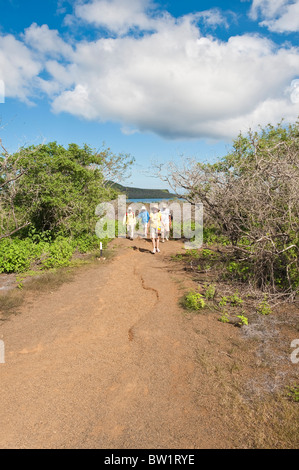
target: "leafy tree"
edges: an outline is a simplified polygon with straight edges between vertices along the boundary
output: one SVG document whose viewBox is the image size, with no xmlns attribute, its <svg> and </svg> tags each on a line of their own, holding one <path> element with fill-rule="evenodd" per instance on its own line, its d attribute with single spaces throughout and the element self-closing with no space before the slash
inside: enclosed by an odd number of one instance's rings
<svg viewBox="0 0 299 470">
<path fill-rule="evenodd" d="M 89 146 L 85 145 L 81 148 L 75 144 L 70 144 L 67 149 L 55 142 L 43 145 L 22 148 L 13 155 L 9 155 L 5 149 L 0 158 L 0 233 L 2 238 L 17 233 L 23 236 L 28 235 L 28 226 L 32 230 L 39 232 L 49 232 L 53 236 L 61 235 L 77 237 L 84 234 L 93 233 L 96 221 L 95 208 L 100 202 L 110 200 L 115 197 L 117 193 L 108 183 L 112 176 L 116 179 L 124 176 L 133 160 L 129 155 L 114 155 L 109 148 L 95 153 Z"/>
</svg>

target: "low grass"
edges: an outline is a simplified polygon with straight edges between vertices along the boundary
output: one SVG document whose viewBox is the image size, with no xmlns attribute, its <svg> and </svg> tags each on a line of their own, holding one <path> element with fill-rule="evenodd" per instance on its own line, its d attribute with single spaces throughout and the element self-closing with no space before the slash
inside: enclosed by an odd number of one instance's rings
<svg viewBox="0 0 299 470">
<path fill-rule="evenodd" d="M 241 406 L 241 410 L 244 411 L 244 422 L 243 426 L 246 425 L 247 431 L 248 441 L 251 448 L 276 449 L 297 449 L 299 444 L 299 431 L 298 408 L 298 404 L 289 402 L 283 394 L 267 394 L 262 401 L 254 401 L 253 403 Z"/>
<path fill-rule="evenodd" d="M 257 307 L 264 295 L 248 294 L 248 283 L 235 283 L 233 279 L 222 278 L 222 265 L 206 250 L 202 256 L 199 250 L 195 257 L 191 251 L 171 258 L 184 267 L 184 283 L 191 279 L 196 283 L 192 288 L 202 293 L 206 302 L 206 309 L 219 314 L 226 325 L 220 325 L 224 334 L 220 334 L 214 322 L 220 319 L 213 315 L 192 315 L 192 322 L 198 335 L 196 343 L 204 346 L 194 348 L 194 356 L 201 385 L 198 390 L 199 404 L 203 398 L 203 393 L 210 394 L 217 410 L 217 418 L 232 440 L 234 448 L 263 449 L 297 449 L 299 444 L 299 391 L 296 375 L 298 365 L 294 365 L 290 363 L 291 341 L 298 334 L 298 309 L 296 305 L 285 304 L 273 310 L 270 315 L 265 301 L 261 306 L 263 310 L 259 311 Z M 185 297 L 180 300 L 184 315 L 186 311 Z M 239 320 L 241 328 L 235 328 L 235 318 Z M 196 277 L 197 265 L 201 266 L 201 272 Z M 203 324 L 209 333 L 205 336 Z M 245 323 L 250 318 L 249 325 Z M 211 337 L 215 343 L 211 344 Z"/>
<path fill-rule="evenodd" d="M 9 316 L 13 314 L 17 314 L 19 311 L 19 307 L 22 305 L 24 296 L 22 292 L 18 291 L 15 289 L 0 294 L 0 321 L 4 321 L 8 319 Z"/>
</svg>

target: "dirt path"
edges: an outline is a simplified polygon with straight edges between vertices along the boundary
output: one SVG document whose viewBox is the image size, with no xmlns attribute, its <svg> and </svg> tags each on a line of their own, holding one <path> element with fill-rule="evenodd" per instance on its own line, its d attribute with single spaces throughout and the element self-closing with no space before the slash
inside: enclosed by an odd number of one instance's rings
<svg viewBox="0 0 299 470">
<path fill-rule="evenodd" d="M 0 326 L 0 337 L 5 341 L 6 363 L 0 365 L 0 448 L 95 448 L 128 449 L 151 448 L 180 449 L 234 447 L 228 422 L 224 419 L 221 385 L 224 371 L 231 367 L 232 359 L 224 350 L 230 341 L 239 340 L 236 329 L 224 330 L 222 324 L 208 317 L 186 319 L 177 303 L 181 294 L 179 277 L 170 272 L 165 255 L 179 252 L 183 243 L 173 241 L 162 245 L 162 254 L 151 255 L 149 242 L 143 241 L 115 240 L 119 247 L 117 256 L 110 262 L 93 266 L 78 272 L 73 282 L 65 284 L 54 292 L 44 293 L 22 308 L 22 312 Z M 206 360 L 212 354 L 216 369 L 210 374 L 211 361 Z"/>
</svg>

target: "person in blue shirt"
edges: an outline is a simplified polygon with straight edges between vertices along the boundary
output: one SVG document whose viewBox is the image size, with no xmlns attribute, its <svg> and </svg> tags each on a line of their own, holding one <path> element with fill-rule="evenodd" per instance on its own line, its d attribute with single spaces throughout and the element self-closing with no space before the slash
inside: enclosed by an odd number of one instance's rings
<svg viewBox="0 0 299 470">
<path fill-rule="evenodd" d="M 149 214 L 145 206 L 142 206 L 141 210 L 137 217 L 140 221 L 142 230 L 142 236 L 146 238 L 148 233 L 148 230 Z"/>
</svg>

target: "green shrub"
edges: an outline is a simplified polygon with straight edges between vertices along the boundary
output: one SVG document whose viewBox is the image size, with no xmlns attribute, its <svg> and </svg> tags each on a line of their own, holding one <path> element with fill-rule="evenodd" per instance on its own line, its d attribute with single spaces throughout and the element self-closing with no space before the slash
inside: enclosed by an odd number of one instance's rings
<svg viewBox="0 0 299 470">
<path fill-rule="evenodd" d="M 41 232 L 37 231 L 37 230 L 34 226 L 30 226 L 29 230 L 28 228 L 27 238 L 31 239 L 35 244 L 43 243 L 50 243 L 52 240 L 52 235 L 50 230 L 46 230 Z"/>
<path fill-rule="evenodd" d="M 229 275 L 232 279 L 238 279 L 243 281 L 243 282 L 247 281 L 248 278 L 250 273 L 249 272 L 249 268 L 246 264 L 233 261 L 231 261 L 226 268 Z"/>
<path fill-rule="evenodd" d="M 76 250 L 77 250 L 81 253 L 86 253 L 91 251 L 100 247 L 100 244 L 101 240 L 95 235 L 88 234 L 77 237 L 72 241 L 72 245 L 75 251 Z"/>
<path fill-rule="evenodd" d="M 204 308 L 206 304 L 205 303 L 203 296 L 199 293 L 197 293 L 193 291 L 190 291 L 185 297 L 185 299 L 184 304 L 187 309 L 194 310 L 198 310 Z"/>
<path fill-rule="evenodd" d="M 243 300 L 239 297 L 238 293 L 234 293 L 236 294 L 230 295 L 228 299 L 231 305 L 234 306 L 239 306 L 243 304 Z"/>
<path fill-rule="evenodd" d="M 38 245 L 34 244 L 31 239 L 19 240 L 21 239 L 3 239 L 0 243 L 0 272 L 8 273 L 17 272 L 23 272 L 29 269 L 32 261 L 39 252 Z"/>
<path fill-rule="evenodd" d="M 224 246 L 229 244 L 230 243 L 227 237 L 221 234 L 219 229 L 215 228 L 217 227 L 209 226 L 211 227 L 203 227 L 203 242 L 206 244 L 211 245 L 217 243 L 218 243 Z"/>
<path fill-rule="evenodd" d="M 292 387 L 288 387 L 288 393 L 287 395 L 291 401 L 298 402 L 299 402 L 299 386 L 297 385 L 296 385 Z"/>
<path fill-rule="evenodd" d="M 264 300 L 258 305 L 257 312 L 262 315 L 268 315 L 272 313 L 271 307 L 270 306 L 267 301 L 267 297 L 265 294 L 264 299 Z"/>
<path fill-rule="evenodd" d="M 134 160 L 129 154 L 115 154 L 109 149 L 94 150 L 85 143 L 81 149 L 77 144 L 72 143 L 66 148 L 56 142 L 50 142 L 42 145 L 22 148 L 12 155 L 0 154 L 0 179 L 3 184 L 1 190 L 1 207 L 5 221 L 3 229 L 4 233 L 8 233 L 23 225 L 26 220 L 31 224 L 18 231 L 18 235 L 31 237 L 33 241 L 39 242 L 42 237 L 50 235 L 54 237 L 61 235 L 73 237 L 83 235 L 87 232 L 93 233 L 99 219 L 95 209 L 100 203 L 114 200 L 117 196 L 118 192 L 112 184 L 106 184 L 104 175 L 107 168 L 116 175 L 124 176 Z M 15 184 L 8 184 L 12 177 Z"/>
<path fill-rule="evenodd" d="M 230 321 L 228 312 L 223 312 L 219 319 L 218 320 L 223 323 L 229 323 Z"/>
<path fill-rule="evenodd" d="M 200 257 L 200 253 L 199 250 L 195 249 L 187 249 L 186 251 L 186 255 L 191 258 L 194 259 L 198 259 Z"/>
<path fill-rule="evenodd" d="M 177 254 L 171 255 L 171 258 L 174 260 L 183 260 L 184 257 L 183 254 L 179 253 Z"/>
<path fill-rule="evenodd" d="M 70 264 L 70 260 L 72 256 L 74 251 L 74 247 L 73 242 L 71 239 L 61 237 L 57 237 L 57 239 L 49 246 L 49 250 L 48 255 L 42 262 L 43 267 L 48 268 L 63 266 L 67 266 Z"/>
<path fill-rule="evenodd" d="M 226 306 L 228 302 L 231 306 L 239 306 L 243 304 L 243 300 L 239 297 L 238 293 L 236 293 L 229 296 L 223 296 L 220 301 L 219 304 L 220 307 Z"/>
<path fill-rule="evenodd" d="M 237 318 L 239 318 L 238 326 L 239 324 L 239 326 L 248 325 L 248 318 L 246 317 L 242 314 L 238 315 L 237 314 Z"/>
<path fill-rule="evenodd" d="M 223 296 L 220 301 L 219 304 L 220 307 L 226 306 L 226 305 L 228 301 L 228 297 L 224 296 Z"/>
<path fill-rule="evenodd" d="M 205 284 L 204 287 L 205 287 L 205 291 L 204 295 L 207 300 L 210 300 L 214 299 L 216 291 L 216 286 L 213 284 L 207 285 L 209 284 Z"/>
<path fill-rule="evenodd" d="M 201 252 L 202 257 L 211 260 L 215 260 L 219 258 L 219 255 L 208 249 L 203 249 Z"/>
</svg>

